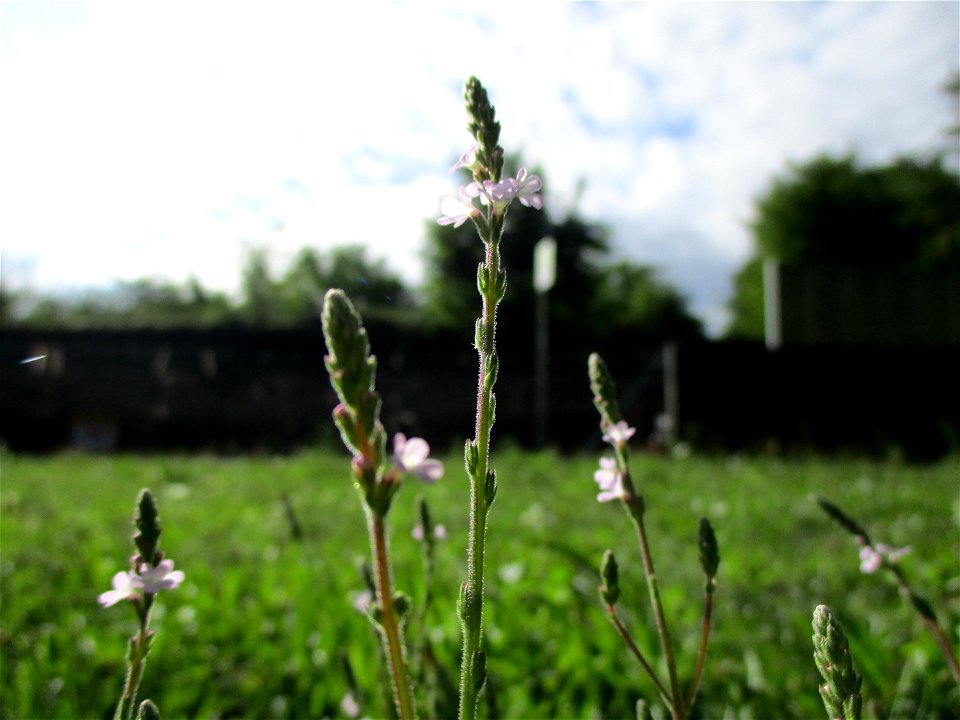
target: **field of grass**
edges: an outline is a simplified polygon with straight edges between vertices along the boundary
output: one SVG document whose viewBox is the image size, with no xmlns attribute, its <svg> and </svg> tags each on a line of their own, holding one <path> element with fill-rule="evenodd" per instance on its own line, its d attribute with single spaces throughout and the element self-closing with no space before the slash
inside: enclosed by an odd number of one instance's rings
<svg viewBox="0 0 960 720">
<path fill-rule="evenodd" d="M 316 451 L 284 458 L 2 456 L 2 573 L 0 718 L 110 718 L 123 680 L 126 639 L 135 631 L 134 613 L 124 605 L 102 610 L 95 600 L 130 557 L 130 520 L 137 491 L 148 485 L 158 497 L 164 530 L 161 545 L 188 577 L 180 589 L 160 595 L 152 626 L 158 631 L 140 695 L 155 699 L 165 717 L 339 717 L 351 667 L 365 717 L 385 717 L 376 639 L 368 620 L 351 606 L 351 594 L 364 588 L 357 564 L 369 554 L 363 516 L 348 477 L 345 453 Z M 698 713 L 705 718 L 824 718 L 812 656 L 810 617 L 817 603 L 829 604 L 848 630 L 855 664 L 864 676 L 865 717 L 926 718 L 960 716 L 958 692 L 934 643 L 885 577 L 861 575 L 853 540 L 825 517 L 810 496 L 818 493 L 839 504 L 864 524 L 878 542 L 913 547 L 902 567 L 930 602 L 956 645 L 960 628 L 960 582 L 958 521 L 960 480 L 957 457 L 929 466 L 841 460 L 635 456 L 634 474 L 647 498 L 649 534 L 683 677 L 691 674 L 699 632 L 702 578 L 697 559 L 697 518 L 706 514 L 716 527 L 721 555 L 713 635 Z M 638 697 L 655 698 L 649 682 L 610 625 L 598 597 L 598 565 L 605 548 L 614 548 L 620 561 L 623 616 L 647 656 L 657 656 L 639 555 L 627 518 L 618 506 L 595 503 L 594 457 L 506 451 L 494 455 L 501 490 L 492 509 L 488 551 L 487 645 L 493 698 L 482 710 L 488 718 L 629 718 Z M 432 488 L 408 479 L 390 514 L 396 585 L 419 601 L 423 595 L 419 544 L 411 537 L 417 493 L 425 495 L 450 537 L 438 546 L 434 603 L 425 628 L 438 659 L 456 684 L 460 638 L 454 607 L 465 564 L 467 487 L 459 457 L 449 456 L 447 477 Z M 293 539 L 282 499 L 286 493 L 303 528 L 302 540 Z"/>
</svg>

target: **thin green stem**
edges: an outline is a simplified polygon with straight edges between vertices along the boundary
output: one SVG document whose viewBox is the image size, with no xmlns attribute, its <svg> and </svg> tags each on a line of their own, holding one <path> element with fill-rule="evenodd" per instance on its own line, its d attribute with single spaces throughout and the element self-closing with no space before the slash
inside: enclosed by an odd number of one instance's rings
<svg viewBox="0 0 960 720">
<path fill-rule="evenodd" d="M 384 519 L 372 510 L 368 510 L 369 523 L 374 547 L 375 563 L 375 574 L 379 607 L 381 612 L 380 621 L 394 687 L 394 695 L 400 720 L 411 720 L 416 716 L 404 659 L 404 655 L 398 617 L 395 608 Z"/>
<path fill-rule="evenodd" d="M 947 635 L 937 620 L 931 607 L 923 600 L 919 600 L 910 587 L 905 574 L 897 564 L 889 563 L 889 567 L 896 579 L 899 591 L 904 600 L 913 607 L 934 639 L 945 659 L 956 682 L 960 685 L 960 665 L 954 650 Z M 923 611 L 918 607 L 918 603 L 922 603 Z"/>
<path fill-rule="evenodd" d="M 636 528 L 651 605 L 653 609 L 660 643 L 667 666 L 673 702 L 671 707 L 674 720 L 682 720 L 685 716 L 685 707 L 677 673 L 676 663 L 668 628 L 659 592 L 657 578 L 643 520 L 644 508 L 643 501 L 635 492 L 626 462 L 625 451 L 618 452 L 623 477 L 622 481 L 627 494 L 624 504 Z"/>
<path fill-rule="evenodd" d="M 672 712 L 673 708 L 673 702 L 668 691 L 663 685 L 657 676 L 654 670 L 642 653 L 621 621 L 614 605 L 608 604 L 607 609 L 613 623 L 618 632 L 638 661 L 651 679 L 662 698 Z"/>
<path fill-rule="evenodd" d="M 700 646 L 693 679 L 685 701 L 685 708 L 691 708 L 699 688 L 702 679 L 712 622 L 713 597 L 712 578 L 708 578 L 708 588 L 705 595 L 704 613 Z"/>
<path fill-rule="evenodd" d="M 484 678 L 478 676 L 477 662 L 482 646 L 485 541 L 488 506 L 486 479 L 489 469 L 489 456 L 490 438 L 493 421 L 493 401 L 492 382 L 487 381 L 489 367 L 495 346 L 496 306 L 496 282 L 500 269 L 499 245 L 491 239 L 486 240 L 485 268 L 489 279 L 486 289 L 482 294 L 482 338 L 478 338 L 479 370 L 475 442 L 478 458 L 476 470 L 470 477 L 470 528 L 468 550 L 468 567 L 466 585 L 462 594 L 463 646 L 460 693 L 460 720 L 472 720 L 476 717 L 479 694 Z M 499 234 L 502 223 L 492 223 L 491 234 Z"/>
<path fill-rule="evenodd" d="M 122 695 L 115 711 L 114 720 L 131 720 L 138 690 L 142 678 L 146 657 L 149 651 L 149 643 L 150 637 L 148 626 L 150 609 L 152 604 L 152 595 L 145 595 L 142 607 L 137 607 L 140 624 L 139 632 L 130 640 L 133 646 Z"/>
</svg>

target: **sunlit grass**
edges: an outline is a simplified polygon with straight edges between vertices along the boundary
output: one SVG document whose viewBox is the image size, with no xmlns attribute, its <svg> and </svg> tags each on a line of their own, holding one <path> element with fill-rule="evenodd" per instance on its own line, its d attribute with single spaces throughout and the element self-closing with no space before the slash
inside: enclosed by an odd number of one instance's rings
<svg viewBox="0 0 960 720">
<path fill-rule="evenodd" d="M 363 516 L 347 475 L 346 455 L 318 451 L 285 458 L 2 456 L 2 675 L 0 717 L 110 717 L 122 682 L 125 641 L 135 631 L 133 613 L 121 606 L 103 610 L 95 600 L 129 559 L 133 502 L 141 486 L 155 490 L 165 531 L 160 544 L 188 575 L 183 587 L 160 596 L 153 624 L 158 633 L 141 692 L 157 701 L 165 717 L 335 717 L 348 686 L 343 667 L 346 658 L 357 675 L 367 716 L 384 715 L 375 637 L 367 620 L 350 605 L 350 593 L 363 588 L 356 566 L 368 553 Z M 854 544 L 809 499 L 818 493 L 840 504 L 868 527 L 875 540 L 914 548 L 903 566 L 934 605 L 955 643 L 958 629 L 958 459 L 924 467 L 859 460 L 635 457 L 634 473 L 647 497 L 650 538 L 683 677 L 692 671 L 699 627 L 702 579 L 697 560 L 697 518 L 707 514 L 717 530 L 721 556 L 713 636 L 702 695 L 702 716 L 822 717 L 810 640 L 813 607 L 830 604 L 848 631 L 855 664 L 864 675 L 863 700 L 896 717 L 948 716 L 959 709 L 957 691 L 932 640 L 885 579 L 860 575 Z M 496 705 L 502 717 L 630 717 L 637 697 L 653 697 L 647 680 L 607 621 L 597 595 L 597 567 L 605 547 L 615 548 L 621 565 L 624 617 L 649 656 L 657 656 L 655 633 L 649 627 L 638 551 L 622 510 L 595 502 L 594 457 L 504 452 L 496 456 L 500 492 L 492 509 L 489 533 L 487 639 Z M 450 536 L 439 548 L 435 605 L 429 619 L 434 647 L 454 678 L 460 643 L 454 600 L 465 567 L 467 488 L 460 457 L 450 456 L 447 477 L 433 488 L 408 480 L 390 516 L 397 588 L 420 599 L 420 548 L 410 536 L 416 494 L 425 494 Z M 293 539 L 281 498 L 286 492 L 305 532 L 302 543 Z"/>
</svg>

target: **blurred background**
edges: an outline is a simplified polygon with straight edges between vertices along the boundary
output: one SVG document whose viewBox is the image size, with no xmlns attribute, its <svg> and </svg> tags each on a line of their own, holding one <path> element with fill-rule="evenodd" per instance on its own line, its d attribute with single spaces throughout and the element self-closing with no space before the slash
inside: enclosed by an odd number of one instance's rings
<svg viewBox="0 0 960 720">
<path fill-rule="evenodd" d="M 512 207 L 504 244 L 510 286 L 500 313 L 501 382 L 498 430 L 522 444 L 574 449 L 597 442 L 585 371 L 587 353 L 601 350 L 621 382 L 627 411 L 654 448 L 680 440 L 705 448 L 861 450 L 935 456 L 957 447 L 960 427 L 960 155 L 958 151 L 959 6 L 955 3 L 568 4 L 460 9 L 395 4 L 369 9 L 210 4 L 186 7 L 44 2 L 0 4 L 0 221 L 2 314 L 0 436 L 12 449 L 290 449 L 334 438 L 317 307 L 327 287 L 344 287 L 364 315 L 380 365 L 386 427 L 458 444 L 471 431 L 476 359 L 470 342 L 478 303 L 473 277 L 483 249 L 472 228 L 438 228 L 438 201 L 466 179 L 446 171 L 470 143 L 461 95 L 465 77 L 477 74 L 497 107 L 510 171 L 525 165 L 543 177 L 545 210 Z M 547 236 L 556 242 L 555 281 L 539 292 L 533 287 L 535 245 Z"/>
</svg>

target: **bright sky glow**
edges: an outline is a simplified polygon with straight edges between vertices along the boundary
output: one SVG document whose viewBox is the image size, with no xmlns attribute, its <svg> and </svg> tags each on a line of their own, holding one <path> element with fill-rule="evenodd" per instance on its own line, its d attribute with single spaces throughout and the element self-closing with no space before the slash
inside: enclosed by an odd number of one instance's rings
<svg viewBox="0 0 960 720">
<path fill-rule="evenodd" d="M 574 204 L 587 220 L 608 224 L 618 256 L 661 266 L 713 329 L 721 327 L 732 274 L 748 254 L 752 201 L 788 160 L 803 161 L 820 152 L 856 151 L 865 161 L 882 162 L 901 154 L 929 154 L 943 147 L 953 108 L 940 88 L 960 58 L 960 3 L 477 3 L 472 11 L 439 4 L 295 3 L 64 3 L 3 1 L 0 5 L 0 229 L 4 283 L 42 290 L 61 290 L 153 275 L 181 281 L 194 274 L 206 287 L 235 290 L 246 248 L 270 246 L 279 270 L 299 248 L 362 242 L 413 284 L 420 280 L 424 224 L 436 220 L 441 196 L 456 193 L 448 168 L 469 145 L 462 100 L 462 81 L 475 73 L 489 90 L 503 127 L 502 144 L 545 172 L 545 209 L 559 220 Z"/>
</svg>

